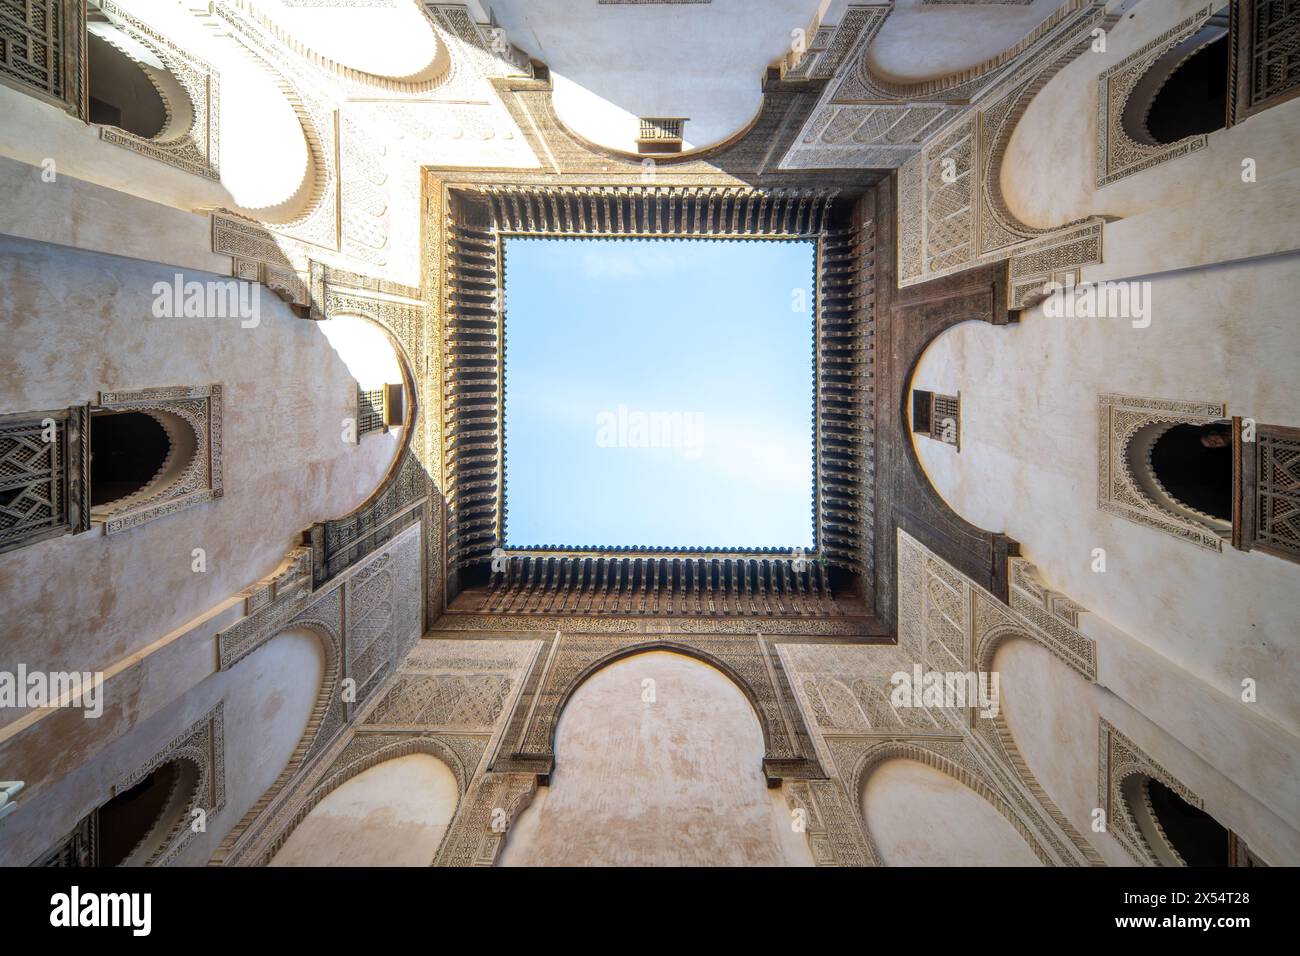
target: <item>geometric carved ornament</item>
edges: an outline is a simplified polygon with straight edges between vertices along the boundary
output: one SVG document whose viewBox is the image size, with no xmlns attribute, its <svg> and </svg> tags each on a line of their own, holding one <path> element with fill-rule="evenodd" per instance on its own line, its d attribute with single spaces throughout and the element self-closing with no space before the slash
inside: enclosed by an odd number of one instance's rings
<svg viewBox="0 0 1300 956">
<path fill-rule="evenodd" d="M 162 130 L 147 138 L 113 125 L 100 125 L 101 139 L 215 181 L 220 178 L 218 161 L 220 112 L 218 75 L 209 64 L 174 44 L 143 22 L 131 16 L 110 0 L 92 0 L 90 20 L 95 38 L 112 46 L 142 72 L 160 96 L 165 114 Z M 160 69 L 140 58 L 140 47 L 149 52 L 165 69 Z M 129 42 L 116 39 L 119 34 Z"/>
<path fill-rule="evenodd" d="M 1226 408 L 1221 404 L 1140 398 L 1115 394 L 1102 394 L 1099 404 L 1098 505 L 1103 511 L 1170 534 L 1209 550 L 1222 551 L 1222 540 L 1231 534 L 1231 524 L 1193 510 L 1175 498 L 1163 488 L 1150 465 L 1151 449 L 1164 433 L 1178 424 L 1202 425 L 1222 421 Z"/>
</svg>

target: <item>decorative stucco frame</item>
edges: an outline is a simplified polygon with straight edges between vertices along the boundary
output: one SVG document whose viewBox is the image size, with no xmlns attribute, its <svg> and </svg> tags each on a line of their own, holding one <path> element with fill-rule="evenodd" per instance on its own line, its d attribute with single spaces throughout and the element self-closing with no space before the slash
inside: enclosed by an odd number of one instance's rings
<svg viewBox="0 0 1300 956">
<path fill-rule="evenodd" d="M 243 864 L 254 858 L 266 861 L 275 852 L 262 846 L 293 811 L 300 781 L 315 780 L 333 760 L 359 716 L 383 696 L 379 692 L 424 630 L 422 589 L 427 587 L 422 556 L 425 529 L 407 526 L 379 551 L 369 555 L 313 592 L 313 551 L 306 546 L 293 549 L 278 569 L 244 592 L 245 616 L 216 635 L 221 669 L 227 670 L 276 637 L 290 630 L 306 630 L 318 637 L 325 657 L 320 688 L 303 734 L 281 774 L 229 832 L 213 859 L 223 864 Z"/>
<path fill-rule="evenodd" d="M 146 762 L 112 788 L 110 798 L 131 788 L 159 767 L 173 761 L 184 761 L 196 769 L 198 775 L 193 794 L 154 853 L 140 863 L 147 866 L 165 866 L 172 863 L 201 830 L 194 829 L 195 811 L 202 811 L 207 821 L 223 808 L 226 801 L 223 706 L 219 704 Z"/>
<path fill-rule="evenodd" d="M 1040 814 L 1020 795 L 1019 805 L 1004 783 L 991 777 L 961 736 L 944 737 L 935 735 L 917 737 L 882 737 L 828 738 L 828 743 L 842 772 L 844 785 L 851 801 L 866 840 L 870 865 L 880 865 L 879 853 L 873 842 L 862 811 L 862 796 L 869 776 L 880 764 L 892 759 L 909 759 L 921 762 L 960 782 L 980 796 L 998 811 L 1016 830 L 1044 865 L 1068 865 L 1078 862 L 1077 850 L 1060 839 L 1048 842 L 1041 828 Z"/>
<path fill-rule="evenodd" d="M 1194 36 L 1211 17 L 1215 8 L 1213 4 L 1203 8 L 1159 35 L 1132 54 L 1099 75 L 1097 93 L 1098 101 L 1096 163 L 1096 188 L 1101 188 L 1126 177 L 1204 148 L 1207 142 L 1207 135 L 1197 135 L 1163 146 L 1146 145 L 1135 141 L 1125 130 L 1123 118 L 1138 83 L 1157 61 Z"/>
<path fill-rule="evenodd" d="M 997 651 L 1009 640 L 1022 639 L 1039 644 L 1090 683 L 1097 682 L 1097 644 L 1080 630 L 1080 616 L 1087 610 L 1044 584 L 1034 564 L 1021 557 L 1009 557 L 1008 602 L 1001 602 L 900 528 L 898 532 L 898 644 L 908 661 L 919 661 L 926 669 L 992 672 Z M 1093 865 L 1100 862 L 1099 855 L 1050 799 L 1023 758 L 1004 712 L 982 719 L 973 706 L 964 710 L 940 712 L 963 737 L 969 752 L 998 791 L 1018 806 L 1021 816 L 1064 863 Z"/>
<path fill-rule="evenodd" d="M 1094 30 L 1107 28 L 1116 20 L 1101 3 L 1076 4 L 1069 15 L 980 98 L 977 104 L 958 112 L 928 138 L 918 152 L 899 167 L 897 177 L 898 230 L 896 254 L 898 287 L 903 288 L 984 265 L 1010 260 L 1006 307 L 1015 311 L 1041 302 L 1046 283 L 1078 279 L 1083 266 L 1102 261 L 1103 217 L 1091 216 L 1050 228 L 1034 227 L 1020 220 L 1011 209 L 1002 190 L 1003 161 L 1014 132 L 1037 95 L 1057 74 L 1092 46 Z"/>
<path fill-rule="evenodd" d="M 1149 426 L 1172 426 L 1180 424 L 1207 424 L 1224 419 L 1226 410 L 1224 404 L 1144 398 L 1114 394 L 1102 394 L 1099 399 L 1098 507 L 1103 511 L 1169 534 L 1211 551 L 1222 551 L 1223 537 L 1210 527 L 1160 504 L 1143 487 L 1130 462 L 1130 444 L 1139 432 L 1150 431 Z"/>
<path fill-rule="evenodd" d="M 1158 780 L 1193 807 L 1203 809 L 1203 801 L 1105 718 L 1099 718 L 1099 739 L 1098 806 L 1104 810 L 1107 830 L 1139 864 L 1146 866 L 1162 866 L 1161 862 L 1139 827 L 1128 798 L 1123 791 L 1126 780 L 1135 776 Z M 1165 837 L 1157 819 L 1148 804 L 1145 815 L 1151 822 L 1154 837 L 1164 841 L 1164 850 L 1181 862 L 1181 857 Z M 1141 799 L 1149 800 L 1145 786 L 1141 789 Z"/>
<path fill-rule="evenodd" d="M 291 810 L 283 810 L 263 834 L 255 849 L 238 861 L 242 865 L 267 865 L 288 840 L 294 831 L 318 804 L 346 782 L 367 770 L 393 759 L 414 754 L 427 754 L 437 758 L 451 769 L 457 784 L 457 817 L 488 743 L 488 736 L 480 734 L 451 734 L 421 731 L 358 731 L 349 738 L 322 776 L 293 803 Z M 443 839 L 444 845 L 451 830 L 450 826 Z"/>
<path fill-rule="evenodd" d="M 193 434 L 193 452 L 184 464 L 172 459 L 177 450 L 174 445 L 158 475 L 139 492 L 91 512 L 93 520 L 102 522 L 106 535 L 123 532 L 153 520 L 219 498 L 223 495 L 222 462 L 222 385 L 213 384 L 202 386 L 176 386 L 99 393 L 94 410 L 118 412 L 141 412 L 159 421 L 172 439 L 172 424 L 181 420 Z"/>
<path fill-rule="evenodd" d="M 117 27 L 158 57 L 177 86 L 170 88 L 155 68 L 134 58 L 128 49 L 118 49 L 122 54 L 133 61 L 159 93 L 167 117 L 162 132 L 148 139 L 114 126 L 100 126 L 100 138 L 210 180 L 219 180 L 220 82 L 218 73 L 210 64 L 174 43 L 110 0 L 92 0 L 92 10 L 96 7 Z M 173 128 L 177 115 L 189 114 L 190 122 L 183 128 Z M 176 102 L 182 96 L 186 102 Z"/>
<path fill-rule="evenodd" d="M 827 734 L 824 739 L 836 771 L 830 780 L 793 781 L 787 784 L 786 797 L 809 842 L 815 863 L 820 866 L 881 866 L 882 860 L 865 821 L 862 798 L 868 778 L 879 765 L 894 759 L 916 760 L 954 779 L 984 799 L 1007 820 L 1038 859 L 1046 866 L 1092 865 L 1098 860 L 1072 827 L 1061 826 L 1061 817 L 1003 766 L 974 739 L 954 728 L 952 732 L 893 734 Z"/>
<path fill-rule="evenodd" d="M 785 778 L 821 778 L 825 777 L 795 699 L 781 659 L 769 641 L 756 634 L 747 638 L 676 634 L 659 638 L 637 633 L 587 635 L 557 633 L 549 647 L 535 660 L 512 712 L 491 765 L 492 771 L 533 773 L 544 783 L 555 766 L 555 733 L 562 710 L 577 688 L 590 676 L 612 662 L 647 651 L 670 651 L 690 656 L 721 671 L 741 689 L 753 707 L 763 733 L 765 748 L 763 770 L 771 786 Z"/>
<path fill-rule="evenodd" d="M 895 82 L 873 70 L 868 52 L 895 9 L 892 3 L 853 4 L 845 8 L 837 25 L 819 26 L 804 56 L 783 74 L 791 78 L 813 78 L 830 80 L 781 163 L 783 168 L 830 168 L 844 166 L 896 168 L 913 156 L 927 139 L 967 110 L 1027 62 L 1034 62 L 1097 12 L 1094 0 L 1067 0 L 1018 41 L 988 59 L 958 71 L 915 82 Z"/>
<path fill-rule="evenodd" d="M 419 753 L 436 757 L 449 767 L 457 783 L 458 804 L 439 849 L 430 855 L 430 865 L 492 865 L 510 823 L 536 789 L 536 775 L 526 773 L 496 774 L 485 772 L 484 765 L 541 644 L 531 641 L 464 645 L 458 642 L 423 641 L 407 649 L 393 679 L 361 706 L 352 724 L 297 774 L 292 764 L 225 840 L 212 862 L 222 865 L 266 865 L 315 806 L 352 777 L 392 759 Z M 460 702 L 467 686 L 477 687 L 479 694 L 465 707 Z"/>
<path fill-rule="evenodd" d="M 950 665 L 964 670 L 991 671 L 994 656 L 1001 643 L 1016 636 L 1037 642 L 1091 683 L 1097 681 L 1097 652 L 1095 642 L 1079 631 L 1079 614 L 1085 610 L 1066 597 L 1042 584 L 1035 566 L 1025 558 L 1009 558 L 1009 600 L 1005 604 L 965 577 L 900 527 L 898 531 L 898 643 L 906 652 L 936 668 Z"/>
</svg>

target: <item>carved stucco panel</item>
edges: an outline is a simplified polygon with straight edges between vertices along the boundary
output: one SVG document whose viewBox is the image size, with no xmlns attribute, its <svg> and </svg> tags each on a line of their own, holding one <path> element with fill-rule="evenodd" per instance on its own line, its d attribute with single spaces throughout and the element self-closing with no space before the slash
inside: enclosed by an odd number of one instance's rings
<svg viewBox="0 0 1300 956">
<path fill-rule="evenodd" d="M 1222 551 L 1222 537 L 1209 527 L 1161 505 L 1142 489 L 1131 464 L 1129 446 L 1138 433 L 1149 426 L 1162 424 L 1202 424 L 1222 420 L 1226 413 L 1225 405 L 1206 402 L 1167 400 L 1104 393 L 1099 399 L 1098 507 L 1105 512 L 1163 532 L 1211 551 Z"/>
<path fill-rule="evenodd" d="M 1162 783 L 1193 807 L 1202 808 L 1203 801 L 1107 720 L 1102 717 L 1099 722 L 1098 804 L 1105 812 L 1107 830 L 1139 864 L 1147 866 L 1161 865 L 1146 836 L 1142 833 L 1125 792 L 1125 783 L 1132 777 L 1148 778 Z M 1178 853 L 1170 846 L 1148 804 L 1145 815 L 1156 829 L 1153 837 L 1166 843 L 1165 849 L 1178 860 Z M 1139 789 L 1139 799 L 1149 801 L 1145 785 Z"/>
<path fill-rule="evenodd" d="M 1098 103 L 1096 161 L 1096 185 L 1098 189 L 1126 177 L 1205 147 L 1208 138 L 1203 135 L 1192 136 L 1164 146 L 1152 146 L 1136 142 L 1125 131 L 1123 117 L 1135 87 L 1152 65 L 1171 50 L 1194 35 L 1214 12 L 1215 6 L 1206 6 L 1155 38 L 1125 59 L 1104 71 L 1098 78 Z"/>
</svg>

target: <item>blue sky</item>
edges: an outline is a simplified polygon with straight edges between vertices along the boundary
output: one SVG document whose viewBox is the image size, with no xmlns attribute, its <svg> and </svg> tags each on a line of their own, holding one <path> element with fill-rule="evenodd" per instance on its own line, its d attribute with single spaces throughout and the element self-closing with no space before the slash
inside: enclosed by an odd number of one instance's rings
<svg viewBox="0 0 1300 956">
<path fill-rule="evenodd" d="M 506 239 L 506 360 L 507 546 L 812 547 L 812 243 L 803 241 L 613 240 L 552 240 Z"/>
</svg>

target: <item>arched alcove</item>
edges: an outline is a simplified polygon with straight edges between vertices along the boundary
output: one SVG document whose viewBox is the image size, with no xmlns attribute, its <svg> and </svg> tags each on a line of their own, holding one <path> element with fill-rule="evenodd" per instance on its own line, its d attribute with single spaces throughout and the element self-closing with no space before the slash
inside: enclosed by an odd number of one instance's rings
<svg viewBox="0 0 1300 956">
<path fill-rule="evenodd" d="M 1206 134 L 1224 128 L 1227 105 L 1227 81 L 1229 46 L 1226 34 L 1200 48 L 1173 73 L 1152 102 L 1146 121 L 1146 129 L 1158 144 L 1172 143 L 1193 135 Z"/>
<path fill-rule="evenodd" d="M 338 653 L 331 638 L 311 627 L 290 627 L 275 636 L 233 665 L 223 676 L 226 682 L 224 711 L 225 751 L 228 764 L 242 768 L 240 774 L 227 778 L 228 821 L 241 821 L 231 832 L 237 832 L 250 821 L 249 809 L 263 809 L 301 767 L 333 699 L 337 694 Z M 212 851 L 210 845 L 205 848 L 204 858 Z"/>
<path fill-rule="evenodd" d="M 1039 866 L 1041 861 L 1016 829 L 999 810 L 960 781 L 918 760 L 901 757 L 886 760 L 871 771 L 862 785 L 861 801 L 863 821 L 883 866 Z"/>
<path fill-rule="evenodd" d="M 160 850 L 183 819 L 193 800 L 200 774 L 198 768 L 188 760 L 176 759 L 155 768 L 136 784 L 116 795 L 97 810 L 93 831 L 98 837 L 98 866 L 144 865 Z"/>
<path fill-rule="evenodd" d="M 753 123 L 763 104 L 762 79 L 769 66 L 790 52 L 793 29 L 806 29 L 818 6 L 809 0 L 721 0 L 684 7 L 675 4 L 617 3 L 580 7 L 567 0 L 531 0 L 496 4 L 493 11 L 508 40 L 547 65 L 553 84 L 552 106 L 560 123 L 575 136 L 604 148 L 636 155 L 642 118 L 684 119 L 683 152 L 710 148 L 729 141 Z"/>
<path fill-rule="evenodd" d="M 227 69 L 222 76 L 219 124 L 221 147 L 221 182 L 237 208 L 266 223 L 287 223 L 309 212 L 326 179 L 322 146 L 317 139 L 309 143 L 310 116 L 305 112 L 301 118 L 296 110 L 291 86 L 250 56 L 244 69 Z"/>
<path fill-rule="evenodd" d="M 368 457 L 388 462 L 387 470 L 376 485 L 358 486 L 358 504 L 368 500 L 388 483 L 399 470 L 408 430 L 414 420 L 414 382 L 406 354 L 385 327 L 369 318 L 358 315 L 341 315 L 315 324 L 355 381 L 354 403 L 355 437 Z"/>
<path fill-rule="evenodd" d="M 348 779 L 321 799 L 295 828 L 270 863 L 274 866 L 426 866 L 431 864 L 458 804 L 459 788 L 453 771 L 441 760 L 431 754 L 415 753 L 389 759 Z"/>
<path fill-rule="evenodd" d="M 1133 774 L 1123 781 L 1121 789 L 1127 808 L 1144 840 L 1160 865 L 1202 867 L 1232 865 L 1232 834 L 1208 813 L 1190 804 L 1171 788 L 1160 781 L 1142 774 Z"/>
<path fill-rule="evenodd" d="M 402 383 L 405 378 L 402 358 L 388 333 L 376 323 L 360 316 L 342 315 L 316 324 L 362 389 L 373 389 L 388 383 Z"/>
<path fill-rule="evenodd" d="M 198 447 L 192 427 L 182 417 L 166 411 L 104 411 L 92 415 L 90 484 L 92 508 L 100 512 L 112 508 L 119 508 L 144 497 L 160 494 L 188 468 Z"/>
<path fill-rule="evenodd" d="M 90 121 L 95 124 L 114 126 L 147 140 L 161 135 L 169 125 L 169 110 L 155 82 L 140 63 L 125 53 L 122 48 L 128 40 L 122 32 L 109 24 L 93 23 L 87 35 L 87 77 Z M 157 69 L 166 72 L 159 62 Z"/>
<path fill-rule="evenodd" d="M 920 350 L 909 375 L 904 378 L 903 400 L 900 409 L 904 438 L 911 456 L 938 499 L 963 521 L 978 529 L 1005 531 L 1004 522 L 989 519 L 990 512 L 1000 511 L 1006 502 L 1006 490 L 983 482 L 973 482 L 963 477 L 985 470 L 984 422 L 980 421 L 982 399 L 990 394 L 984 387 L 971 387 L 981 379 L 972 372 L 972 361 L 966 353 L 971 344 L 1000 357 L 1013 332 L 974 317 L 955 322 L 942 330 Z M 967 403 L 967 395 L 976 401 Z"/>
<path fill-rule="evenodd" d="M 1059 813 L 1058 822 L 1063 818 L 1065 828 L 1077 836 L 1076 842 L 1092 847 L 1090 826 L 1096 803 L 1095 729 L 1098 718 L 1098 700 L 1103 692 L 1040 643 L 1019 632 L 1011 632 L 983 650 L 977 669 L 999 674 L 999 712 L 995 719 L 997 732 L 1008 755 L 1027 772 L 1027 784 L 1040 790 L 1045 805 Z M 1105 849 L 1107 863 L 1125 864 L 1128 860 L 1119 848 L 1107 846 L 1089 849 L 1094 855 Z"/>
<path fill-rule="evenodd" d="M 768 790 L 763 773 L 764 741 L 760 724 L 745 693 L 722 672 L 689 656 L 668 651 L 650 651 L 619 659 L 595 672 L 573 692 L 559 718 L 555 738 L 556 764 L 548 782 L 513 824 L 498 862 L 508 866 L 585 865 L 782 865 L 808 862 L 802 835 L 791 833 L 789 812 L 778 790 Z"/>
<path fill-rule="evenodd" d="M 1137 486 L 1157 505 L 1182 517 L 1226 533 L 1232 526 L 1232 446 L 1230 425 L 1221 422 L 1195 423 L 1157 422 L 1139 428 L 1130 440 L 1127 449 L 1127 462 Z"/>
<path fill-rule="evenodd" d="M 1163 146 L 1197 135 L 1204 135 L 1226 126 L 1230 43 L 1228 33 L 1228 16 L 1225 8 L 1211 17 L 1189 38 L 1174 46 L 1153 63 L 1133 87 L 1122 116 L 1123 131 L 1135 142 L 1148 146 Z"/>
<path fill-rule="evenodd" d="M 142 412 L 121 412 L 94 416 L 91 438 L 91 506 L 103 506 L 127 497 L 140 491 L 158 475 L 166 461 L 170 448 L 166 432 L 156 418 Z"/>
</svg>

